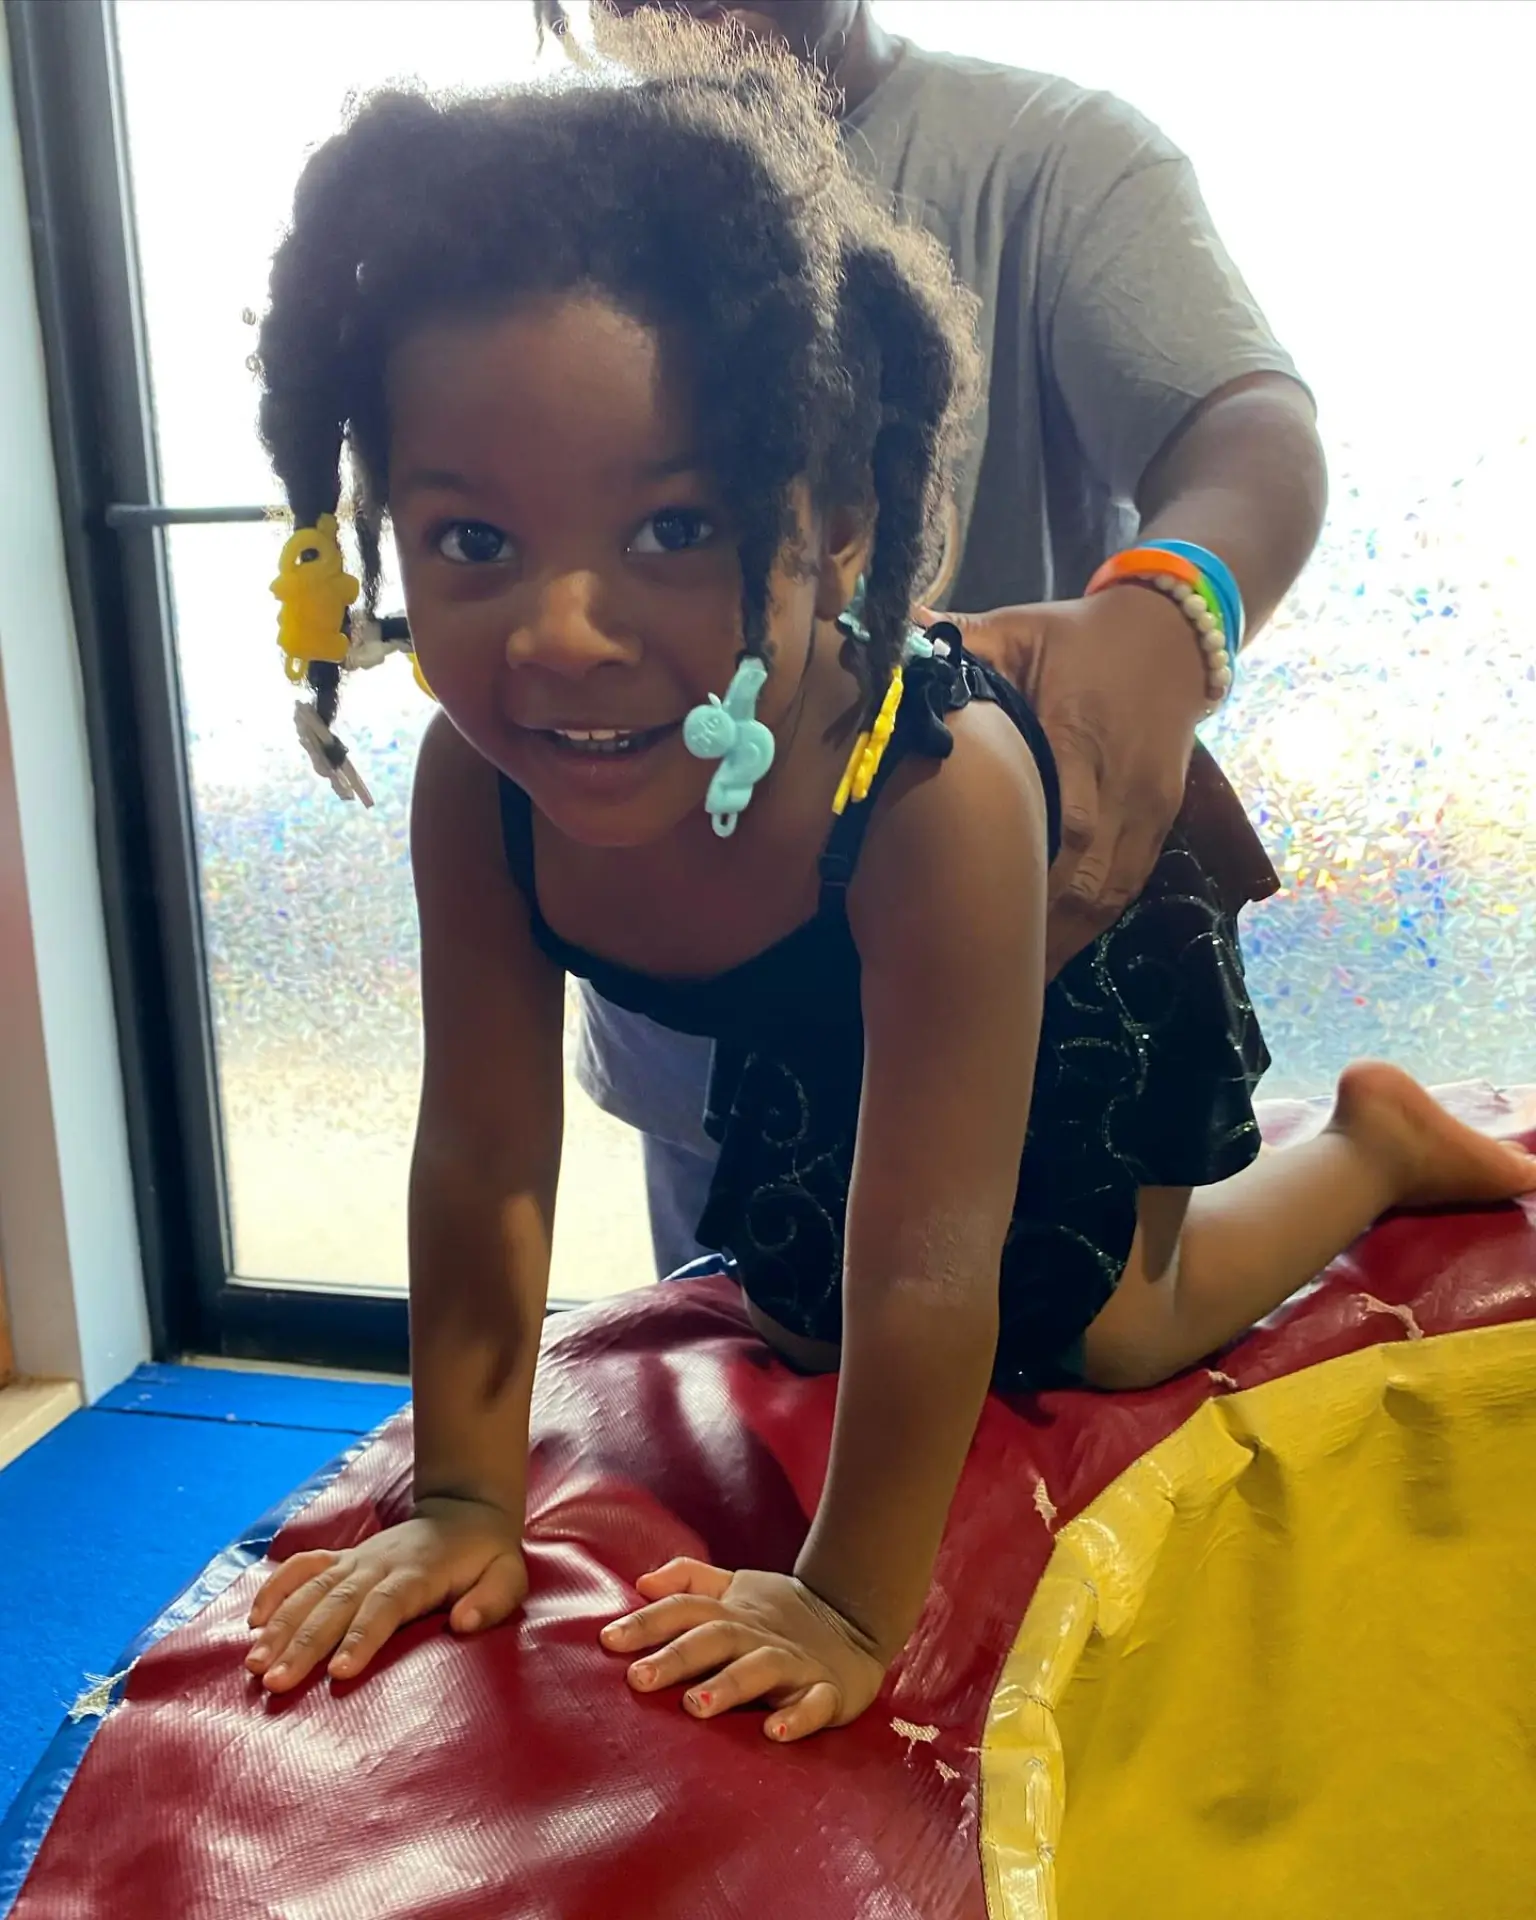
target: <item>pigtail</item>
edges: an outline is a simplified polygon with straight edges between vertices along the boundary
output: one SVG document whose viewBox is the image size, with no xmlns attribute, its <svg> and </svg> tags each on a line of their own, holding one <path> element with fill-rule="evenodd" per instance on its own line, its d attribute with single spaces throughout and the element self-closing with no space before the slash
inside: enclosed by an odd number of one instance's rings
<svg viewBox="0 0 1536 1920">
<path fill-rule="evenodd" d="M 323 545 L 333 572 L 339 567 L 333 532 L 341 513 L 343 466 L 349 467 L 351 516 L 361 564 L 361 583 L 340 574 L 361 596 L 341 610 L 325 657 L 308 657 L 303 678 L 309 697 L 295 708 L 296 731 L 315 769 L 341 797 L 372 805 L 372 799 L 335 732 L 343 674 L 376 664 L 393 651 L 412 651 L 404 621 L 378 623 L 382 517 L 364 464 L 355 457 L 354 435 L 374 422 L 359 418 L 352 387 L 353 361 L 370 353 L 366 258 L 370 202 L 390 196 L 389 143 L 402 125 L 436 117 L 437 110 L 422 98 L 397 94 L 384 111 L 366 109 L 345 132 L 320 147 L 307 165 L 296 188 L 292 225 L 273 258 L 268 308 L 251 365 L 263 381 L 258 428 L 298 528 L 328 529 Z"/>
<path fill-rule="evenodd" d="M 868 633 L 872 705 L 880 699 L 899 660 L 910 623 L 911 597 L 924 572 L 948 477 L 956 415 L 969 401 L 973 373 L 965 349 L 965 336 L 948 316 L 929 310 L 909 270 L 889 246 L 863 246 L 844 256 L 842 334 L 850 360 L 876 364 L 879 412 L 868 462 L 877 516 L 876 540 L 865 580 L 862 622 Z"/>
</svg>

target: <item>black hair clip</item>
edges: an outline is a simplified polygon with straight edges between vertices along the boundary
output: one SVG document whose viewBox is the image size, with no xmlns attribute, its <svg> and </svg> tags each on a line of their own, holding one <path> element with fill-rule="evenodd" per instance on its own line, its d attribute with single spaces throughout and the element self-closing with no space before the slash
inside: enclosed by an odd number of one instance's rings
<svg viewBox="0 0 1536 1920">
<path fill-rule="evenodd" d="M 941 760 L 947 758 L 953 749 L 954 741 L 948 725 L 948 715 L 966 701 L 955 694 L 962 683 L 962 638 L 954 622 L 939 620 L 926 629 L 924 637 L 933 648 L 917 679 L 920 699 L 911 706 L 912 749 L 926 757 Z"/>
</svg>

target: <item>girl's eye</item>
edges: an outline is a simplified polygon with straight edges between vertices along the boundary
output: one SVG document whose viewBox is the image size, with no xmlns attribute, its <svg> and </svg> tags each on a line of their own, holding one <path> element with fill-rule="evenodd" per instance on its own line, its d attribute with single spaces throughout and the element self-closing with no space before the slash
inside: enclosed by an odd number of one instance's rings
<svg viewBox="0 0 1536 1920">
<path fill-rule="evenodd" d="M 685 552 L 706 544 L 716 532 L 714 524 L 699 510 L 682 508 L 667 508 L 651 516 L 641 527 L 631 543 L 631 552 L 648 555 Z"/>
<path fill-rule="evenodd" d="M 510 557 L 512 547 L 505 534 L 490 524 L 477 521 L 456 521 L 446 527 L 437 540 L 437 551 L 445 558 L 458 564 L 475 565 L 494 564 Z"/>
</svg>

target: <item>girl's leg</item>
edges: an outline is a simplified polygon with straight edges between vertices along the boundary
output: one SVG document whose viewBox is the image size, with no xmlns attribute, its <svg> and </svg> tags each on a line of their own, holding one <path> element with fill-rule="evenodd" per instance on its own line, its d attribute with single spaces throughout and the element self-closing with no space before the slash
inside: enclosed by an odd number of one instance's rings
<svg viewBox="0 0 1536 1920">
<path fill-rule="evenodd" d="M 1312 1278 L 1389 1208 L 1499 1201 L 1536 1187 L 1536 1159 L 1518 1148 L 1486 1138 L 1457 1122 L 1405 1073 L 1380 1063 L 1363 1063 L 1345 1071 L 1327 1130 L 1309 1142 L 1263 1155 L 1235 1178 L 1205 1189 L 1145 1189 L 1140 1198 L 1136 1239 L 1120 1286 L 1085 1335 L 1086 1373 L 1092 1385 L 1120 1388 L 1148 1386 L 1168 1377 L 1231 1340 Z"/>
</svg>

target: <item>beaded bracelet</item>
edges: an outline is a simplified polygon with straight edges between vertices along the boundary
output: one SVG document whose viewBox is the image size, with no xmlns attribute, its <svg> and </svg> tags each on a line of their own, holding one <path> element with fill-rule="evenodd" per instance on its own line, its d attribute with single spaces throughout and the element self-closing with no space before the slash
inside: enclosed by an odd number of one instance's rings
<svg viewBox="0 0 1536 1920">
<path fill-rule="evenodd" d="M 1235 656 L 1242 646 L 1245 638 L 1245 611 L 1240 590 L 1230 569 L 1220 557 L 1208 548 L 1176 537 L 1156 542 L 1158 549 L 1187 559 L 1199 569 L 1221 603 L 1229 650 L 1229 663 L 1235 669 Z"/>
<path fill-rule="evenodd" d="M 1202 653 L 1208 701 L 1215 708 L 1230 694 L 1242 619 L 1241 600 L 1230 572 L 1212 554 L 1187 542 L 1134 548 L 1111 557 L 1093 576 L 1084 592 L 1086 598 L 1117 584 L 1137 584 L 1157 591 L 1174 600 L 1193 628 Z M 1208 572 L 1192 557 L 1198 554 L 1204 561 L 1215 561 L 1216 571 Z"/>
</svg>

